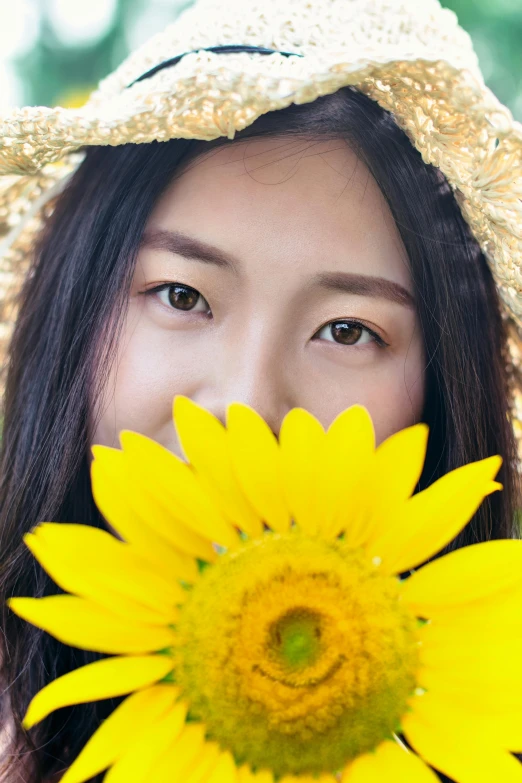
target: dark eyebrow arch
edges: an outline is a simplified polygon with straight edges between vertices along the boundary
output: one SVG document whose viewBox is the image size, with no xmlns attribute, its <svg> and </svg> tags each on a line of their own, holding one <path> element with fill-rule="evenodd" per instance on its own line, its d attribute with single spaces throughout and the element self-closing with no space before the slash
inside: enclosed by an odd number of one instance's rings
<svg viewBox="0 0 522 783">
<path fill-rule="evenodd" d="M 309 283 L 310 288 L 316 286 L 324 290 L 339 291 L 355 295 L 385 299 L 413 309 L 415 305 L 413 296 L 401 285 L 393 281 L 381 277 L 337 271 L 320 273 L 314 276 Z M 211 245 L 179 231 L 172 231 L 160 229 L 146 231 L 142 239 L 141 246 L 153 249 L 163 250 L 187 258 L 235 270 L 240 266 L 238 260 L 232 256 Z"/>
<path fill-rule="evenodd" d="M 145 232 L 142 239 L 141 246 L 153 249 L 164 250 L 183 257 L 200 261 L 222 267 L 235 269 L 238 265 L 238 260 L 211 245 L 181 232 L 156 229 Z"/>
<path fill-rule="evenodd" d="M 408 290 L 396 282 L 381 277 L 338 271 L 340 272 L 331 272 L 321 273 L 313 277 L 310 284 L 328 290 L 340 291 L 354 295 L 364 296 L 385 299 L 412 309 L 415 307 L 415 300 Z"/>
</svg>

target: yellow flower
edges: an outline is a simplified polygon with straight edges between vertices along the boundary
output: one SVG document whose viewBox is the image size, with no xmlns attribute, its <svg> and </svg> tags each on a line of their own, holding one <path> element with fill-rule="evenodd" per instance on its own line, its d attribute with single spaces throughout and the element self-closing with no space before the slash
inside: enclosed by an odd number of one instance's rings
<svg viewBox="0 0 522 783">
<path fill-rule="evenodd" d="M 502 487 L 494 480 L 502 461 L 497 456 L 456 469 L 414 496 L 426 450 L 427 426 L 420 424 L 395 434 L 375 449 L 373 426 L 366 409 L 356 405 L 340 414 L 327 431 L 304 409 L 293 409 L 284 419 L 278 441 L 262 418 L 247 406 L 234 402 L 228 409 L 227 427 L 186 397 L 175 397 L 174 421 L 187 463 L 146 437 L 128 431 L 121 434 L 122 450 L 95 446 L 92 479 L 94 497 L 104 517 L 119 537 L 85 525 L 44 523 L 26 536 L 26 544 L 65 594 L 38 599 L 17 597 L 9 601 L 12 611 L 70 645 L 110 655 L 53 681 L 33 698 L 24 721 L 28 729 L 62 706 L 130 694 L 91 737 L 61 783 L 80 783 L 107 769 L 105 783 L 274 783 L 382 783 L 436 783 L 432 765 L 459 783 L 522 782 L 522 768 L 509 751 L 522 751 L 522 622 L 522 541 L 506 540 L 477 544 L 446 555 L 404 577 L 450 542 L 471 518 L 486 495 Z"/>
</svg>

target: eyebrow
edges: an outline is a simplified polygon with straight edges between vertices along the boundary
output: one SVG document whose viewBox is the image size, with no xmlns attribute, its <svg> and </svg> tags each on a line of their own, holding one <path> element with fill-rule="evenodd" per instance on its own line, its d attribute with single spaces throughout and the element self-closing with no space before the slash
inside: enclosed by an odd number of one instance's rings
<svg viewBox="0 0 522 783">
<path fill-rule="evenodd" d="M 140 246 L 152 249 L 165 250 L 173 254 L 179 255 L 185 258 L 196 260 L 226 268 L 235 268 L 239 265 L 237 259 L 213 246 L 181 232 L 159 229 L 146 231 Z"/>
<path fill-rule="evenodd" d="M 337 271 L 317 273 L 309 282 L 309 287 L 318 287 L 326 290 L 339 291 L 355 295 L 385 299 L 410 308 L 414 307 L 414 298 L 406 288 L 395 282 L 382 277 Z M 240 266 L 238 259 L 231 255 L 224 252 L 212 245 L 179 231 L 172 231 L 160 229 L 146 231 L 141 242 L 141 246 L 151 249 L 164 250 L 170 253 L 201 262 L 235 270 Z"/>
</svg>

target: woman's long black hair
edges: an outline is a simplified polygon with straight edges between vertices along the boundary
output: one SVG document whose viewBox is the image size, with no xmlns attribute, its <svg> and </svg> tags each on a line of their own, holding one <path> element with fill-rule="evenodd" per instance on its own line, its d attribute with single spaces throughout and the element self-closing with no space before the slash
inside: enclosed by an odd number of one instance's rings
<svg viewBox="0 0 522 783">
<path fill-rule="evenodd" d="M 31 697 L 53 679 L 100 657 L 64 645 L 5 610 L 5 599 L 13 595 L 43 596 L 58 591 L 21 542 L 23 534 L 41 520 L 74 521 L 102 527 L 104 523 L 92 500 L 88 470 L 89 412 L 101 389 L 114 353 L 142 232 L 154 205 L 181 165 L 207 149 L 229 143 L 225 138 L 209 143 L 184 140 L 88 149 L 86 158 L 60 198 L 41 238 L 21 296 L 19 316 L 10 349 L 0 467 L 0 597 L 3 615 L 3 680 L 8 683 L 3 708 L 13 712 L 19 733 L 10 750 L 14 770 L 2 780 L 19 780 L 14 772 L 27 752 L 35 765 L 30 781 L 40 783 L 68 766 L 115 704 L 115 700 L 61 709 L 34 728 L 27 738 L 18 727 Z M 516 449 L 508 419 L 508 387 L 505 368 L 505 337 L 496 290 L 487 263 L 464 221 L 447 182 L 438 169 L 427 165 L 391 116 L 371 100 L 349 87 L 333 95 L 264 115 L 235 138 L 296 135 L 313 139 L 345 139 L 371 170 L 390 207 L 408 253 L 427 359 L 427 399 L 423 417 L 431 431 L 422 487 L 459 465 L 499 453 L 505 458 L 500 477 L 505 491 L 489 496 L 452 547 L 499 537 L 513 537 L 516 502 Z"/>
</svg>

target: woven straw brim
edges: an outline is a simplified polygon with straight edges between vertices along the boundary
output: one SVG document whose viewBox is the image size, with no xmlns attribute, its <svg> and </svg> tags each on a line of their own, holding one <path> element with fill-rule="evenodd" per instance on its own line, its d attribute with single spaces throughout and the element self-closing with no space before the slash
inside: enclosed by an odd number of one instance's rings
<svg viewBox="0 0 522 783">
<path fill-rule="evenodd" d="M 186 55 L 175 67 L 166 69 L 110 97 L 100 89 L 82 109 L 70 110 L 32 107 L 13 111 L 0 122 L 0 183 L 0 250 L 4 308 L 0 313 L 5 341 L 16 313 L 13 302 L 26 269 L 34 238 L 47 214 L 52 210 L 53 200 L 81 159 L 77 152 L 87 145 L 116 145 L 182 138 L 210 140 L 223 136 L 230 138 L 264 113 L 307 102 L 351 85 L 391 112 L 427 164 L 435 164 L 448 179 L 464 217 L 487 258 L 500 293 L 511 334 L 511 366 L 515 395 L 520 395 L 522 319 L 522 127 L 486 87 L 477 73 L 456 67 L 430 53 L 392 61 L 381 48 L 380 56 L 374 58 L 330 52 L 325 56 L 285 57 L 280 54 L 215 54 L 203 51 Z M 522 422 L 522 396 L 515 397 L 514 416 Z"/>
</svg>

